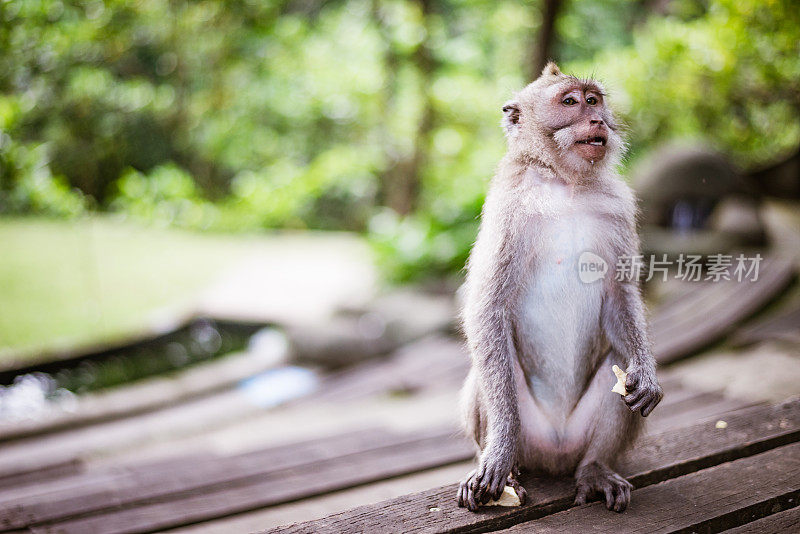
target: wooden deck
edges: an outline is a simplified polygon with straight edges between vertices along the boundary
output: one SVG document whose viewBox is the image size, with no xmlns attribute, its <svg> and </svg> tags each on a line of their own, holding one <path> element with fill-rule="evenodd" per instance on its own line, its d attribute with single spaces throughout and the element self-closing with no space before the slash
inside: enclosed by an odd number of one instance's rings
<svg viewBox="0 0 800 534">
<path fill-rule="evenodd" d="M 266 532 L 316 533 L 329 532 L 488 532 L 510 527 L 512 532 L 700 532 L 717 532 L 797 505 L 800 487 L 800 401 L 792 401 L 776 406 L 762 406 L 732 412 L 725 416 L 727 428 L 719 429 L 713 420 L 646 437 L 624 462 L 620 472 L 637 487 L 632 494 L 632 505 L 625 514 L 608 513 L 600 502 L 573 507 L 574 487 L 569 479 L 528 478 L 524 483 L 532 502 L 520 508 L 491 507 L 475 514 L 457 507 L 454 498 L 457 484 L 450 485 L 351 510 L 315 521 L 277 528 Z"/>
<path fill-rule="evenodd" d="M 666 366 L 660 374 L 666 398 L 649 419 L 646 436 L 624 461 L 622 471 L 635 486 L 631 506 L 623 515 L 610 513 L 598 503 L 572 507 L 574 489 L 570 479 L 524 478 L 532 502 L 517 508 L 487 508 L 476 515 L 455 506 L 456 481 L 467 472 L 475 454 L 472 445 L 457 431 L 454 402 L 469 365 L 462 341 L 440 332 L 406 345 L 385 359 L 367 362 L 326 378 L 317 392 L 273 411 L 245 410 L 234 391 L 224 391 L 143 412 L 120 413 L 117 419 L 95 421 L 78 428 L 54 427 L 45 433 L 9 434 L 0 445 L 0 532 L 124 533 L 173 532 L 485 532 L 497 530 L 579 532 L 774 532 L 799 531 L 800 463 L 800 399 L 773 405 L 726 397 L 718 392 L 689 388 Z M 663 364 L 685 358 L 733 333 L 769 340 L 771 332 L 792 330 L 793 310 L 742 326 L 742 322 L 779 295 L 793 279 L 792 265 L 775 260 L 759 282 L 747 287 L 722 283 L 685 293 L 661 306 L 652 317 L 657 356 Z M 236 453 L 209 447 L 209 443 L 244 443 Z M 281 434 L 290 422 L 297 426 L 291 440 L 268 434 Z"/>
</svg>

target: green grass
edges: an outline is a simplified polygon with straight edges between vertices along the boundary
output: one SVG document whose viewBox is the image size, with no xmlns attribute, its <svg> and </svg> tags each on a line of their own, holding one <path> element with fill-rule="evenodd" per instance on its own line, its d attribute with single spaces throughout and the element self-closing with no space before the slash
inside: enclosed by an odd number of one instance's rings
<svg viewBox="0 0 800 534">
<path fill-rule="evenodd" d="M 206 235 L 175 230 L 144 228 L 106 218 L 95 217 L 76 221 L 57 221 L 33 218 L 0 218 L 0 363 L 12 356 L 34 357 L 42 350 L 104 342 L 136 331 L 150 324 L 154 313 L 164 309 L 179 309 L 190 304 L 193 298 L 228 266 L 245 255 L 253 240 L 246 238 Z"/>
</svg>

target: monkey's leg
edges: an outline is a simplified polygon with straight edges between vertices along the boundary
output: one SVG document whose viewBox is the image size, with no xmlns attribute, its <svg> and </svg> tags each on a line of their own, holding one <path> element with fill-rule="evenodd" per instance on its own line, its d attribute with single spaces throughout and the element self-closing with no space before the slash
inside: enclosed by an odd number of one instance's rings
<svg viewBox="0 0 800 534">
<path fill-rule="evenodd" d="M 504 450 L 494 450 L 487 445 L 490 432 L 487 422 L 489 418 L 487 411 L 491 409 L 487 396 L 481 389 L 478 370 L 473 367 L 468 376 L 463 390 L 461 401 L 468 433 L 473 437 L 480 450 L 478 468 L 470 472 L 460 484 L 457 494 L 458 506 L 465 507 L 474 512 L 478 510 L 479 506 L 491 500 L 500 498 L 504 488 L 508 483 L 517 489 L 509 480 L 516 466 L 517 430 L 510 436 L 505 436 L 503 440 Z M 524 386 L 524 379 L 518 362 L 514 361 L 511 367 L 512 379 L 517 387 Z M 487 461 L 491 463 L 508 460 L 508 468 L 496 467 L 493 471 L 486 468 Z M 518 420 L 518 408 L 514 405 L 514 417 Z M 507 419 L 511 414 L 501 415 L 501 419 Z"/>
<path fill-rule="evenodd" d="M 588 438 L 586 451 L 575 472 L 576 482 L 576 504 L 583 504 L 595 496 L 599 496 L 605 499 L 606 507 L 617 512 L 623 512 L 629 504 L 632 485 L 612 469 L 621 453 L 635 440 L 641 429 L 641 418 L 628 409 L 620 396 L 610 391 L 613 379 L 609 371 L 614 362 L 620 365 L 624 364 L 623 359 L 612 352 L 605 359 L 598 369 L 589 387 L 570 418 L 569 433 L 583 433 Z"/>
</svg>

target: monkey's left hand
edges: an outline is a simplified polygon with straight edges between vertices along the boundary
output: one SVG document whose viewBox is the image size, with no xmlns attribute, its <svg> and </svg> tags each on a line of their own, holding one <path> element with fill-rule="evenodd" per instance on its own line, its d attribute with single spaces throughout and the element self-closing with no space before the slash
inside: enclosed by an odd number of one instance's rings
<svg viewBox="0 0 800 534">
<path fill-rule="evenodd" d="M 633 412 L 640 411 L 642 416 L 647 417 L 657 405 L 663 397 L 663 391 L 656 378 L 654 369 L 632 364 L 627 371 L 627 377 L 625 385 L 628 393 L 624 398 L 624 402 Z"/>
</svg>

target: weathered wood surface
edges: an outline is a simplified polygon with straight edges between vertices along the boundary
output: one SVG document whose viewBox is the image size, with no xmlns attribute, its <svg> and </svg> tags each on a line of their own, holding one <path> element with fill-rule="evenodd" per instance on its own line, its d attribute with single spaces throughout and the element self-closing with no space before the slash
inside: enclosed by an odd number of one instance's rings
<svg viewBox="0 0 800 534">
<path fill-rule="evenodd" d="M 257 451 L 229 459 L 213 457 L 189 463 L 171 460 L 156 469 L 150 466 L 116 468 L 108 473 L 75 476 L 8 492 L 0 490 L 0 510 L 7 509 L 4 503 L 25 504 L 22 508 L 11 507 L 8 517 L 18 517 L 9 523 L 0 522 L 7 529 L 37 524 L 46 529 L 52 527 L 65 532 L 109 532 L 110 525 L 137 532 L 189 524 L 274 505 L 373 482 L 392 476 L 398 476 L 472 458 L 473 450 L 450 433 L 440 430 L 439 441 L 430 444 L 435 453 L 425 454 L 412 447 L 405 460 L 386 469 L 386 462 L 393 462 L 393 456 L 382 453 L 365 463 L 357 461 L 347 469 L 346 458 L 359 453 L 359 439 L 345 438 L 340 448 L 335 441 L 317 440 L 264 451 Z M 668 396 L 652 419 L 651 429 L 656 431 L 686 423 L 694 418 L 717 414 L 722 408 L 731 409 L 741 406 L 741 402 L 727 400 L 716 394 L 689 391 L 668 378 L 665 382 Z M 422 436 L 398 436 L 387 433 L 382 438 L 375 435 L 363 449 L 372 449 L 388 442 L 404 448 L 404 442 Z M 326 458 L 331 465 L 313 467 L 297 474 L 291 466 L 311 463 Z M 23 522 L 18 518 L 32 512 Z M 360 474 L 352 477 L 353 467 Z"/>
<path fill-rule="evenodd" d="M 735 528 L 725 531 L 726 534 L 787 534 L 800 532 L 800 499 L 795 499 L 793 508 L 775 513 Z"/>
<path fill-rule="evenodd" d="M 535 532 L 544 534 L 570 532 L 613 532 L 617 534 L 656 532 L 667 534 L 688 532 L 709 533 L 721 531 L 796 505 L 800 494 L 800 443 L 794 443 L 753 456 L 736 460 L 633 491 L 630 506 L 624 514 L 609 513 L 600 502 L 583 506 L 515 526 L 503 531 L 509 533 Z"/>
<path fill-rule="evenodd" d="M 146 500 L 136 503 L 135 507 L 110 507 L 107 511 L 86 517 L 58 522 L 56 525 L 31 528 L 34 532 L 101 533 L 149 532 L 251 510 L 332 491 L 460 461 L 468 449 L 468 444 L 439 436 L 408 443 L 376 449 L 334 461 L 318 462 L 301 468 L 276 470 L 247 485 L 175 495 L 169 500 L 152 503 Z M 27 507 L 22 503 L 12 505 L 10 518 L 1 518 L 0 524 L 19 527 L 41 522 L 47 514 L 59 515 L 58 507 L 51 507 L 45 499 Z"/>
<path fill-rule="evenodd" d="M 100 516 L 79 521 L 75 531 L 89 530 L 119 519 L 146 532 L 155 520 L 158 529 L 250 510 L 403 475 L 470 459 L 474 453 L 474 448 L 453 429 L 444 428 L 404 435 L 374 429 L 267 449 L 234 456 L 201 459 L 190 465 L 185 462 L 165 461 L 161 465 L 122 469 L 109 473 L 88 475 L 55 481 L 34 491 L 0 491 L 0 508 L 8 511 L 0 515 L 0 523 L 6 528 L 17 528 L 41 523 L 58 522 L 80 515 L 96 513 Z M 678 406 L 709 406 L 709 393 L 679 396 Z M 654 429 L 662 427 L 656 418 Z M 121 507 L 127 508 L 123 513 L 116 510 Z M 669 403 L 665 402 L 665 411 L 669 411 Z"/>
<path fill-rule="evenodd" d="M 363 431 L 276 447 L 229 457 L 187 458 L 183 461 L 174 459 L 117 469 L 108 473 L 92 474 L 58 480 L 39 488 L 38 493 L 14 489 L 0 492 L 0 513 L 0 525 L 7 527 L 21 527 L 33 521 L 37 522 L 62 518 L 125 505 L 163 500 L 204 492 L 211 492 L 261 481 L 274 472 L 286 474 L 301 466 L 311 466 L 306 471 L 314 471 L 319 462 L 336 459 L 391 445 L 399 447 L 420 437 L 403 437 L 382 429 L 370 429 Z"/>
<path fill-rule="evenodd" d="M 243 418 L 261 412 L 256 405 L 242 406 L 241 396 L 234 390 L 192 400 L 158 411 L 87 426 L 64 432 L 56 432 L 0 444 L 0 463 L 11 465 L 17 463 L 34 465 L 38 463 L 46 464 L 56 459 L 84 458 L 102 454 L 111 454 L 122 449 L 129 449 L 137 444 L 167 439 L 173 436 L 188 435 L 216 425 L 223 425 L 230 422 L 232 416 Z"/>
<path fill-rule="evenodd" d="M 659 414 L 654 413 L 648 418 L 653 420 L 647 422 L 647 430 L 653 433 L 659 433 L 685 426 L 690 422 L 695 422 L 712 418 L 717 419 L 724 418 L 728 413 L 756 405 L 756 404 L 741 400 L 724 398 L 720 397 L 717 401 L 705 402 L 693 399 L 688 403 L 679 403 L 683 406 L 677 409 L 657 407 L 656 410 L 662 409 Z M 712 394 L 716 397 L 720 394 Z"/>
<path fill-rule="evenodd" d="M 777 340 L 796 343 L 800 342 L 800 303 L 795 303 L 795 305 L 745 327 L 736 332 L 731 339 L 732 343 L 738 346 L 742 346 L 764 341 Z"/>
<path fill-rule="evenodd" d="M 426 447 L 435 447 L 439 458 L 448 463 L 472 459 L 474 451 L 454 428 L 435 428 L 428 431 L 402 434 L 375 428 L 254 451 L 229 457 L 210 455 L 182 458 L 170 458 L 156 464 L 132 465 L 118 467 L 102 472 L 58 479 L 23 491 L 19 488 L 0 490 L 0 506 L 18 511 L 6 514 L 7 526 L 23 526 L 32 520 L 38 522 L 55 521 L 81 514 L 100 512 L 119 506 L 133 507 L 143 503 L 179 501 L 189 495 L 204 493 L 218 493 L 228 488 L 243 487 L 261 482 L 266 476 L 275 481 L 282 476 L 295 476 L 313 478 L 322 463 L 359 463 L 358 454 L 387 454 L 386 461 L 391 461 L 393 452 L 407 446 L 413 452 L 416 445 L 424 442 Z M 649 431 L 657 432 L 743 406 L 742 401 L 731 401 L 716 393 L 704 393 L 686 389 L 674 380 L 666 379 L 664 383 L 667 394 L 663 403 L 650 419 Z M 261 502 L 242 501 L 248 506 L 267 506 L 379 480 L 387 474 L 382 462 L 361 463 L 358 479 L 345 470 L 342 478 L 330 478 L 322 488 L 301 482 L 300 486 L 309 489 L 300 496 L 295 488 L 277 484 Z M 400 469 L 400 464 L 393 466 L 393 477 L 443 465 L 432 465 L 430 456 L 407 457 Z"/>
<path fill-rule="evenodd" d="M 775 406 L 749 408 L 727 416 L 727 428 L 719 429 L 710 421 L 656 436 L 648 436 L 631 452 L 621 465 L 620 472 L 639 488 L 796 442 L 800 439 L 800 399 Z M 489 508 L 476 515 L 457 507 L 455 501 L 456 484 L 404 496 L 377 504 L 360 507 L 314 521 L 276 528 L 267 532 L 317 533 L 326 532 L 479 532 L 508 527 L 520 522 L 535 519 L 571 507 L 574 494 L 573 482 L 567 479 L 532 478 L 524 483 L 533 501 L 520 508 Z"/>
<path fill-rule="evenodd" d="M 721 280 L 717 282 L 698 284 L 698 290 L 664 305 L 655 314 L 651 323 L 656 357 L 660 363 L 668 363 L 690 355 L 719 340 L 734 329 L 736 325 L 763 308 L 791 283 L 795 275 L 795 267 L 790 261 L 778 258 L 766 258 L 761 262 L 758 280 L 754 281 Z"/>
<path fill-rule="evenodd" d="M 420 436 L 405 437 L 381 428 L 371 428 L 263 449 L 230 456 L 221 456 L 209 453 L 191 453 L 113 467 L 109 469 L 39 480 L 35 486 L 25 486 L 18 484 L 0 484 L 0 508 L 8 503 L 21 502 L 35 503 L 39 500 L 50 500 L 53 505 L 61 500 L 67 501 L 59 513 L 68 514 L 105 508 L 111 502 L 117 505 L 144 499 L 155 499 L 174 493 L 246 483 L 269 472 L 347 455 L 391 444 L 401 443 Z"/>
<path fill-rule="evenodd" d="M 318 390 L 307 398 L 299 399 L 298 402 L 335 401 L 345 401 L 372 396 L 378 394 L 407 394 L 421 391 L 435 385 L 439 387 L 451 386 L 458 387 L 466 376 L 469 366 L 469 357 L 462 340 L 448 336 L 437 334 L 422 339 L 406 346 L 385 358 L 368 362 L 332 375 L 325 379 Z"/>
<path fill-rule="evenodd" d="M 56 458 L 43 462 L 25 463 L 0 461 L 0 488 L 11 487 L 17 487 L 28 484 L 39 482 L 43 480 L 75 474 L 82 471 L 83 465 L 80 459 L 76 457 L 67 457 L 63 458 Z"/>
<path fill-rule="evenodd" d="M 60 431 L 73 431 L 79 427 L 141 415 L 213 394 L 235 385 L 239 381 L 264 371 L 275 364 L 262 357 L 247 353 L 233 353 L 211 361 L 196 364 L 174 375 L 154 377 L 111 389 L 82 395 L 77 398 L 74 410 L 47 412 L 34 419 L 20 421 L 0 422 L 0 443 Z"/>
</svg>

